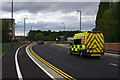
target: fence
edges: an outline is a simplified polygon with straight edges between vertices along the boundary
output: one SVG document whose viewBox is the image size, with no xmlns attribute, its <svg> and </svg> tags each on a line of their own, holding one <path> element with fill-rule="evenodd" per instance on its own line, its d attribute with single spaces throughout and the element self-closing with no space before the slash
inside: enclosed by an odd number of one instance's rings
<svg viewBox="0 0 120 80">
<path fill-rule="evenodd" d="M 105 43 L 105 47 L 104 45 L 105 49 L 106 50 L 111 50 L 116 51 L 120 51 L 120 43 Z"/>
</svg>

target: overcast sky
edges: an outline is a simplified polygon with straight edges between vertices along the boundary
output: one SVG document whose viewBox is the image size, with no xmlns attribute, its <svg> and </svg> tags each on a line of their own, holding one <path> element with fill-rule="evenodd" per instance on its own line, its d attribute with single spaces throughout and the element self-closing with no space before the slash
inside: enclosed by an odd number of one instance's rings
<svg viewBox="0 0 120 80">
<path fill-rule="evenodd" d="M 64 29 L 64 25 L 62 23 L 66 24 L 65 25 L 65 30 L 79 30 L 80 26 L 80 16 L 78 11 L 77 13 L 77 10 L 81 10 L 82 14 L 81 21 L 82 19 L 82 30 L 85 31 L 93 29 L 95 26 L 95 22 L 96 16 L 98 9 L 99 1 L 95 2 L 14 2 L 14 17 L 16 25 L 15 26 L 15 35 L 23 35 L 24 28 L 23 24 L 24 25 L 23 21 L 25 17 L 28 17 L 28 19 L 26 19 L 26 35 L 30 29 L 31 31 L 31 25 L 33 30 L 41 30 L 45 31 L 49 30 L 54 31 L 63 31 Z M 11 18 L 11 3 L 9 2 L 2 2 L 2 12 L 0 11 L 1 16 L 0 17 L 1 18 Z"/>
</svg>

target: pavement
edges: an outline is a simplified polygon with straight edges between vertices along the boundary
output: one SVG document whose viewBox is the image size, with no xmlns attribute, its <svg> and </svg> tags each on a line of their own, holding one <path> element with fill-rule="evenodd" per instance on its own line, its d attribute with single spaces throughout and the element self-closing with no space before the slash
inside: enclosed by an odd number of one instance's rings
<svg viewBox="0 0 120 80">
<path fill-rule="evenodd" d="M 19 46 L 15 46 L 12 50 L 7 51 L 5 54 L 0 57 L 0 58 L 2 61 L 2 78 L 3 80 L 6 79 L 12 79 L 10 78 L 15 79 L 17 78 L 17 75 L 15 65 L 14 56 L 16 51 Z"/>
<path fill-rule="evenodd" d="M 21 73 L 23 77 L 23 79 L 28 80 L 51 80 L 51 78 L 38 67 L 28 56 L 25 51 L 26 46 L 22 47 L 18 52 L 18 56 L 17 54 L 18 60 L 18 61 Z M 2 59 L 2 80 L 18 80 L 17 69 L 16 71 L 15 56 L 16 50 L 19 49 L 17 48 L 21 46 L 18 46 L 13 49 L 5 53 L 0 59 Z M 22 80 L 21 78 L 20 80 Z"/>
</svg>

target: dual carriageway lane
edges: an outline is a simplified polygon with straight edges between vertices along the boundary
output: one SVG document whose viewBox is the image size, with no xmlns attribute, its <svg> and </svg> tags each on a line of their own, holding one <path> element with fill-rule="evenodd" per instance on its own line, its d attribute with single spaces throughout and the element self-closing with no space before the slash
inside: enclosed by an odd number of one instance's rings
<svg viewBox="0 0 120 80">
<path fill-rule="evenodd" d="M 67 73 L 75 78 L 116 78 L 118 77 L 118 58 L 113 57 L 109 56 L 102 56 L 101 59 L 97 59 L 88 57 L 81 57 L 77 55 L 70 55 L 69 53 L 69 49 L 67 48 L 62 47 L 54 45 L 55 44 L 46 44 L 44 45 L 36 45 L 32 47 L 34 48 L 32 48 L 36 54 L 40 56 L 46 60 L 50 63 L 56 66 L 60 69 Z M 111 65 L 112 64 L 116 64 L 117 66 Z"/>
</svg>

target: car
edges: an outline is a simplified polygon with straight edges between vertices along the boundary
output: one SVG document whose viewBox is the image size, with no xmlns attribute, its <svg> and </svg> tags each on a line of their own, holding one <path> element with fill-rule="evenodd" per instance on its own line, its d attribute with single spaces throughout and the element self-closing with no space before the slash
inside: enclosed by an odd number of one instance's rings
<svg viewBox="0 0 120 80">
<path fill-rule="evenodd" d="M 36 43 L 40 44 L 44 44 L 44 41 L 39 41 Z"/>
</svg>

